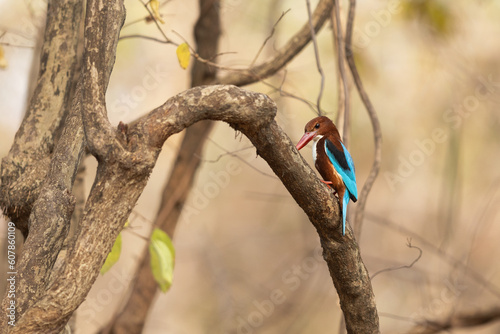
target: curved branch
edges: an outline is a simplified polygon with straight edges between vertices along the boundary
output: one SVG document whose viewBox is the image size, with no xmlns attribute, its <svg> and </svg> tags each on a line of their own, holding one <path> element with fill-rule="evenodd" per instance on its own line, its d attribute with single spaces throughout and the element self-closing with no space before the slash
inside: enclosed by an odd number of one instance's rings
<svg viewBox="0 0 500 334">
<path fill-rule="evenodd" d="M 233 86 L 205 86 L 190 89 L 169 99 L 166 103 L 142 118 L 130 128 L 125 137 L 126 147 L 113 148 L 106 156 L 101 156 L 95 182 L 87 201 L 79 233 L 58 279 L 47 290 L 45 296 L 28 310 L 15 327 L 15 332 L 22 333 L 28 330 L 43 332 L 50 326 L 63 323 L 85 298 L 117 236 L 144 188 L 163 144 L 170 136 L 199 121 L 206 119 L 223 121 L 247 136 L 255 146 L 259 155 L 264 158 L 317 229 L 323 249 L 323 255 L 328 265 L 332 279 L 339 295 L 349 333 L 378 333 L 378 318 L 370 280 L 351 230 L 347 229 L 346 236 L 342 237 L 338 224 L 339 210 L 338 203 L 329 189 L 325 187 L 300 155 L 288 137 L 275 122 L 276 106 L 272 100 L 263 94 L 246 91 Z M 133 161 L 125 163 L 119 152 L 125 148 Z M 122 146 L 121 141 L 115 140 L 115 146 Z"/>
<path fill-rule="evenodd" d="M 150 136 L 150 145 L 156 146 L 175 131 L 180 131 L 183 126 L 188 126 L 206 115 L 210 119 L 224 121 L 247 136 L 257 149 L 257 153 L 266 161 L 283 183 L 298 204 L 306 213 L 318 232 L 324 252 L 324 257 L 329 267 L 331 276 L 339 294 L 349 333 L 378 333 L 378 317 L 368 275 L 360 256 L 358 247 L 349 229 L 344 239 L 340 234 L 340 230 L 331 222 L 338 222 L 338 204 L 298 153 L 289 139 L 274 121 L 276 112 L 274 103 L 264 95 L 247 92 L 232 86 L 213 86 L 192 89 L 177 96 L 190 104 L 189 113 L 177 109 L 182 104 L 174 98 L 138 122 L 138 127 L 151 129 L 155 125 L 160 127 L 164 124 L 173 125 L 169 131 L 158 129 L 159 135 Z M 226 101 L 233 100 L 243 108 L 235 111 Z M 173 126 L 181 125 L 178 130 Z"/>
<path fill-rule="evenodd" d="M 380 124 L 375 110 L 364 88 L 356 66 L 352 49 L 352 39 L 356 0 L 350 0 L 346 33 L 346 43 L 345 47 L 346 57 L 348 63 L 356 86 L 362 100 L 366 108 L 372 124 L 374 137 L 375 155 L 370 173 L 361 191 L 357 205 L 354 223 L 354 228 L 357 238 L 359 239 L 361 232 L 365 208 L 368 196 L 379 172 L 381 164 L 382 154 L 382 134 Z"/>
<path fill-rule="evenodd" d="M 115 133 L 107 117 L 105 95 L 114 63 L 119 32 L 125 20 L 125 11 L 123 0 L 112 1 L 100 0 L 87 1 L 85 25 L 85 37 L 82 76 L 83 85 L 82 94 L 82 118 L 89 151 L 99 160 L 99 156 L 104 155 L 111 149 Z"/>
</svg>

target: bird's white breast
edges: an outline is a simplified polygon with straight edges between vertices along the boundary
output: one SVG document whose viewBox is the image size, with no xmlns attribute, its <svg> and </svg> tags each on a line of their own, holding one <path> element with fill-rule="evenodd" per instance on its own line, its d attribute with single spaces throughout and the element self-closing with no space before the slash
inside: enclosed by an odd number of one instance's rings
<svg viewBox="0 0 500 334">
<path fill-rule="evenodd" d="M 317 156 L 317 144 L 319 140 L 323 137 L 322 135 L 318 135 L 313 138 L 313 142 L 312 153 L 314 162 L 316 162 Z"/>
</svg>

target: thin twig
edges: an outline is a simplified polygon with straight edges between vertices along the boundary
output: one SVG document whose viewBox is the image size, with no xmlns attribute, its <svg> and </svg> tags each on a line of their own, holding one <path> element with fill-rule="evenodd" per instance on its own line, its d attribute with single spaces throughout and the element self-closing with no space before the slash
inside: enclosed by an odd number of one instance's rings
<svg viewBox="0 0 500 334">
<path fill-rule="evenodd" d="M 167 44 L 174 44 L 170 41 L 168 41 L 157 38 L 144 35 L 134 34 L 135 35 L 130 35 L 120 36 L 119 39 L 120 40 L 135 38 L 140 38 L 153 41 L 160 43 Z"/>
<path fill-rule="evenodd" d="M 33 48 L 36 46 L 19 45 L 13 44 L 6 42 L 1 42 L 0 40 L 0 45 L 12 47 L 27 48 Z M 0 35 L 0 39 L 4 37 L 7 33 L 7 31 L 3 31 Z"/>
<path fill-rule="evenodd" d="M 427 249 L 436 254 L 448 263 L 453 266 L 459 267 L 464 270 L 465 274 L 480 284 L 497 297 L 500 298 L 500 289 L 496 286 L 487 280 L 479 273 L 474 269 L 462 261 L 440 249 L 423 237 L 401 225 L 397 225 L 388 219 L 376 215 L 369 212 L 366 217 L 373 222 L 386 226 L 400 233 L 415 239 Z"/>
<path fill-rule="evenodd" d="M 154 16 L 150 15 L 148 16 L 128 22 L 129 23 L 124 24 L 122 29 L 130 26 L 134 24 L 139 23 L 143 21 L 146 21 L 146 23 L 150 23 L 147 21 L 151 21 L 154 20 Z M 164 7 L 166 5 L 173 0 L 167 0 L 160 3 L 160 8 Z"/>
<path fill-rule="evenodd" d="M 340 80 L 343 88 L 339 93 L 339 102 L 342 98 L 343 104 L 343 110 L 338 110 L 339 113 L 343 112 L 343 117 L 344 121 L 343 128 L 343 141 L 345 146 L 349 147 L 348 143 L 349 141 L 349 119 L 350 107 L 349 94 L 346 75 L 344 65 L 344 39 L 340 15 L 340 6 L 337 0 L 334 7 L 334 11 L 335 19 L 333 20 L 335 24 L 334 26 L 334 30 L 336 38 L 336 42 L 338 53 L 338 68 L 340 76 Z M 344 96 L 340 96 L 341 93 Z"/>
<path fill-rule="evenodd" d="M 259 173 L 265 176 L 270 177 L 274 179 L 279 179 L 275 176 L 277 175 L 270 174 L 260 170 L 256 167 L 251 164 L 241 157 L 233 152 L 227 150 L 211 138 L 207 137 L 207 139 L 213 143 L 215 145 L 226 152 L 226 154 L 227 154 L 239 160 L 245 164 Z"/>
<path fill-rule="evenodd" d="M 265 81 L 266 80 L 262 80 L 259 82 L 273 89 L 273 90 L 278 92 L 279 93 L 281 97 L 289 97 L 297 100 L 307 105 L 311 110 L 311 111 L 316 112 L 316 107 L 317 107 L 314 103 L 284 90 L 283 89 L 282 87 L 284 83 L 284 79 L 282 82 L 279 88 L 270 83 Z M 286 76 L 286 72 L 285 70 L 285 74 Z"/>
<path fill-rule="evenodd" d="M 310 5 L 310 1 L 306 0 L 307 9 L 308 15 L 308 20 L 311 32 L 311 34 L 314 50 L 317 68 L 319 73 L 321 77 L 320 90 L 318 94 L 317 101 L 317 111 L 318 115 L 322 116 L 320 104 L 324 88 L 324 82 L 325 80 L 324 75 L 319 56 L 319 52 L 316 37 L 316 35 L 312 21 L 312 15 Z"/>
<path fill-rule="evenodd" d="M 275 29 L 278 24 L 281 20 L 290 10 L 291 9 L 289 9 L 284 12 L 281 15 L 278 19 L 273 26 L 273 27 L 270 34 L 269 35 L 264 41 L 254 58 L 249 66 L 250 68 L 254 66 L 255 63 L 262 51 L 267 42 L 269 41 L 274 34 L 275 33 Z"/>
<path fill-rule="evenodd" d="M 419 255 L 408 265 L 404 265 L 388 268 L 383 269 L 376 272 L 372 275 L 370 279 L 372 280 L 377 276 L 382 273 L 401 269 L 408 269 L 412 267 L 416 262 L 418 262 L 421 257 L 423 253 L 422 249 L 418 247 L 411 244 L 411 238 L 408 238 L 407 243 L 407 247 L 416 249 L 419 251 Z"/>
<path fill-rule="evenodd" d="M 177 44 L 170 40 L 166 35 L 162 29 L 160 25 L 152 12 L 149 8 L 148 5 L 150 1 L 149 1 L 145 3 L 141 0 L 139 0 L 148 12 L 151 17 L 152 17 L 153 21 L 157 27 L 160 32 L 163 36 L 167 42 L 171 43 L 177 46 Z"/>
<path fill-rule="evenodd" d="M 441 319 L 433 319 L 435 320 L 426 319 L 417 323 L 417 325 L 410 329 L 407 333 L 412 334 L 429 334 L 445 332 L 455 332 L 455 330 L 483 326 L 499 320 L 500 318 L 500 308 L 497 306 L 491 306 L 485 309 L 477 311 L 473 311 L 457 312 L 449 316 L 445 316 Z"/>
<path fill-rule="evenodd" d="M 349 6 L 348 19 L 346 31 L 346 44 L 345 48 L 346 56 L 355 84 L 362 100 L 366 108 L 372 124 L 374 139 L 374 159 L 370 173 L 363 187 L 358 200 L 354 223 L 354 227 L 355 235 L 358 240 L 361 234 L 362 225 L 364 216 L 364 212 L 368 196 L 380 170 L 382 155 L 382 134 L 377 114 L 364 88 L 355 64 L 352 49 L 352 42 L 353 28 L 356 0 L 349 0 L 350 5 Z"/>
<path fill-rule="evenodd" d="M 27 48 L 31 49 L 35 48 L 35 46 L 23 45 L 19 45 L 13 44 L 6 42 L 0 42 L 0 45 L 11 47 L 23 48 Z"/>
<path fill-rule="evenodd" d="M 228 152 L 227 151 L 224 153 L 220 154 L 214 159 L 206 159 L 202 156 L 195 153 L 194 155 L 200 159 L 200 162 L 207 163 L 215 163 L 219 162 L 222 157 L 229 156 L 227 155 L 233 156 L 237 153 L 250 149 L 255 148 L 252 146 L 248 146 L 234 151 Z M 215 143 L 215 141 L 210 138 L 206 138 L 209 139 L 211 141 Z"/>
<path fill-rule="evenodd" d="M 183 41 L 188 47 L 190 51 L 192 58 L 193 56 L 196 60 L 209 66 L 211 66 L 220 70 L 223 70 L 237 72 L 243 72 L 248 75 L 250 74 L 249 69 L 239 69 L 231 68 L 224 66 L 218 64 L 209 60 L 202 58 L 190 44 L 181 34 L 174 30 L 172 30 L 173 33 L 183 40 Z M 232 52 L 227 52 L 223 54 L 231 53 Z"/>
</svg>

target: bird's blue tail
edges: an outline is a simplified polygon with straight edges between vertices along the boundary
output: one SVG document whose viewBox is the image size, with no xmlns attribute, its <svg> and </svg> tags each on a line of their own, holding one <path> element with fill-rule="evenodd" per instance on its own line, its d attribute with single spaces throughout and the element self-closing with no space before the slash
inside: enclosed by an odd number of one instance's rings
<svg viewBox="0 0 500 334">
<path fill-rule="evenodd" d="M 346 189 L 344 193 L 342 204 L 342 209 L 343 220 L 342 231 L 343 235 L 345 235 L 346 218 L 347 206 L 350 198 L 350 194 L 348 190 Z"/>
</svg>

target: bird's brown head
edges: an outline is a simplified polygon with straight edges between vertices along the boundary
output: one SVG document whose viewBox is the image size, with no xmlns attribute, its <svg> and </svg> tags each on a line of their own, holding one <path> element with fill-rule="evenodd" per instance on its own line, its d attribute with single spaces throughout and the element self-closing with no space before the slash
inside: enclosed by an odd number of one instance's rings
<svg viewBox="0 0 500 334">
<path fill-rule="evenodd" d="M 332 132 L 335 136 L 339 136 L 337 128 L 334 124 L 328 117 L 324 116 L 320 116 L 311 120 L 306 124 L 305 128 L 305 132 L 303 136 L 299 141 L 295 147 L 299 150 L 309 143 L 313 138 L 317 136 L 322 136 Z"/>
</svg>

